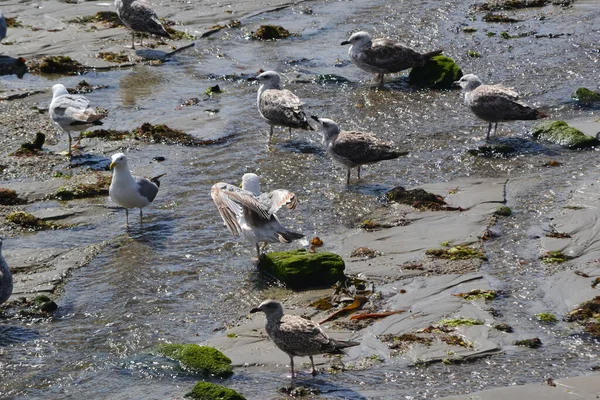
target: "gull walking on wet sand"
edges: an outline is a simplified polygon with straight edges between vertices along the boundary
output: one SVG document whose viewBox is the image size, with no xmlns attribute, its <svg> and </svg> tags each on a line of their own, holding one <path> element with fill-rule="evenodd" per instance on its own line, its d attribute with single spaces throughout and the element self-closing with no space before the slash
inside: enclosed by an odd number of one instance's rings
<svg viewBox="0 0 600 400">
<path fill-rule="evenodd" d="M 268 335 L 273 341 L 277 347 L 290 356 L 290 364 L 292 381 L 295 377 L 293 356 L 309 356 L 312 366 L 312 376 L 317 374 L 314 363 L 313 356 L 326 353 L 331 354 L 344 354 L 343 349 L 350 347 L 359 345 L 360 343 L 352 341 L 343 341 L 330 338 L 317 323 L 299 316 L 291 315 L 285 315 L 282 306 L 278 301 L 272 300 L 266 300 L 257 307 L 250 310 L 251 314 L 261 311 L 265 313 L 266 317 L 266 330 Z"/>
<path fill-rule="evenodd" d="M 370 164 L 384 160 L 388 160 L 397 158 L 408 153 L 396 150 L 394 143 L 390 141 L 386 141 L 376 138 L 372 133 L 368 133 L 355 131 L 341 131 L 337 123 L 330 119 L 311 116 L 315 121 L 320 123 L 323 136 L 323 143 L 328 154 L 336 161 L 347 167 L 347 186 L 350 182 L 351 168 L 357 167 L 358 171 L 358 177 L 360 180 L 360 169 L 361 165 Z"/>
<path fill-rule="evenodd" d="M 517 120 L 534 120 L 546 117 L 544 113 L 523 103 L 518 100 L 518 93 L 511 89 L 500 85 L 484 85 L 476 75 L 471 74 L 467 74 L 453 84 L 462 87 L 464 94 L 464 102 L 477 117 L 489 123 L 486 140 L 489 139 L 492 128 L 492 123 L 494 123 L 494 135 L 496 132 L 498 122 L 503 122 Z"/>
<path fill-rule="evenodd" d="M 1 11 L 0 12 L 0 42 L 6 37 L 7 29 L 7 24 L 5 19 Z"/>
<path fill-rule="evenodd" d="M 109 196 L 113 202 L 125 208 L 126 214 L 126 223 L 128 227 L 128 208 L 140 208 L 140 222 L 142 222 L 143 214 L 142 209 L 154 200 L 158 192 L 160 184 L 159 178 L 165 175 L 165 173 L 150 179 L 142 177 L 132 176 L 129 170 L 126 156 L 122 153 L 117 153 L 112 155 L 109 167 L 113 172 L 111 183 L 109 189 Z"/>
<path fill-rule="evenodd" d="M 262 257 L 259 243 L 290 243 L 294 240 L 302 238 L 303 234 L 293 232 L 281 225 L 275 213 L 284 205 L 291 210 L 295 209 L 297 202 L 296 194 L 284 189 L 279 189 L 266 193 L 261 193 L 259 177 L 251 172 L 243 175 L 241 188 L 230 184 L 221 182 L 211 186 L 211 196 L 226 226 L 234 236 L 242 235 L 246 241 L 255 244 L 258 258 Z"/>
<path fill-rule="evenodd" d="M 162 37 L 170 38 L 170 36 L 158 18 L 154 10 L 145 2 L 141 0 L 115 0 L 115 4 L 117 15 L 126 27 L 132 31 L 132 49 L 135 49 L 135 32 L 147 33 L 156 35 Z M 140 35 L 140 45 L 143 45 L 143 39 Z"/>
<path fill-rule="evenodd" d="M 437 50 L 425 53 L 420 53 L 399 43 L 387 38 L 380 38 L 372 39 L 370 34 L 363 31 L 354 33 L 348 40 L 342 42 L 341 45 L 352 44 L 348 52 L 351 60 L 356 66 L 365 71 L 376 74 L 379 81 L 379 85 L 383 87 L 385 74 L 399 72 L 406 69 L 425 65 L 428 60 L 432 57 L 441 54 L 443 50 Z"/>
<path fill-rule="evenodd" d="M 308 121 L 302 107 L 303 104 L 295 94 L 286 89 L 281 89 L 280 82 L 281 79 L 279 73 L 272 71 L 267 71 L 262 73 L 254 78 L 249 78 L 250 81 L 257 80 L 260 84 L 257 96 L 257 102 L 259 113 L 270 125 L 269 143 L 272 137 L 274 126 L 281 126 L 289 128 L 290 140 L 292 127 L 307 130 L 313 130 Z"/>
<path fill-rule="evenodd" d="M 53 98 L 49 108 L 49 114 L 55 124 L 62 130 L 68 133 L 69 141 L 68 156 L 72 157 L 72 140 L 71 131 L 81 131 L 96 125 L 103 125 L 101 119 L 105 118 L 107 114 L 99 112 L 89 107 L 90 101 L 82 95 L 73 94 L 69 94 L 65 86 L 61 84 L 55 84 L 52 88 L 53 94 Z"/>
<path fill-rule="evenodd" d="M 11 272 L 7 263 L 2 254 L 2 241 L 0 238 L 0 304 L 1 304 L 7 301 L 11 295 L 13 290 L 13 281 Z"/>
</svg>

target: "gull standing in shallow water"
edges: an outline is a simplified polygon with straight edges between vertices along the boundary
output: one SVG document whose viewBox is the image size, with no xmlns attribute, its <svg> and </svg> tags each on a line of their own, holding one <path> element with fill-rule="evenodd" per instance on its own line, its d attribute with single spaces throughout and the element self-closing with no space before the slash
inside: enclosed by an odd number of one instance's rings
<svg viewBox="0 0 600 400">
<path fill-rule="evenodd" d="M 109 195 L 112 201 L 126 209 L 126 222 L 128 226 L 128 208 L 140 208 L 140 222 L 142 222 L 143 213 L 142 208 L 150 204 L 155 198 L 158 192 L 160 184 L 159 178 L 165 175 L 165 173 L 150 179 L 142 177 L 132 176 L 128 168 L 128 163 L 125 154 L 121 153 L 117 153 L 111 156 L 111 162 L 109 167 L 113 172 L 111 183 L 109 189 Z"/>
<path fill-rule="evenodd" d="M 73 94 L 69 94 L 65 86 L 61 84 L 55 84 L 52 88 L 53 94 L 53 98 L 49 108 L 49 113 L 54 123 L 62 130 L 68 132 L 69 142 L 68 153 L 70 158 L 72 154 L 72 140 L 71 131 L 81 131 L 86 129 L 95 125 L 103 125 L 101 119 L 105 118 L 107 114 L 98 112 L 89 107 L 90 101 L 82 95 Z"/>
<path fill-rule="evenodd" d="M 348 52 L 351 60 L 356 66 L 365 71 L 376 74 L 379 80 L 380 86 L 383 86 L 385 74 L 399 72 L 406 69 L 425 65 L 427 61 L 432 57 L 441 54 L 443 50 L 437 50 L 425 53 L 420 53 L 408 47 L 402 45 L 390 39 L 384 38 L 380 38 L 372 39 L 369 33 L 361 31 L 355 33 L 347 40 L 342 42 L 341 45 L 352 44 Z"/>
<path fill-rule="evenodd" d="M 6 37 L 7 30 L 7 26 L 6 21 L 1 11 L 0 12 L 0 41 Z"/>
<path fill-rule="evenodd" d="M 141 0 L 115 0 L 116 13 L 125 26 L 132 31 L 132 49 L 135 49 L 135 32 L 148 33 L 163 37 L 170 38 L 170 36 L 158 18 L 154 10 L 148 4 Z M 143 45 L 143 39 L 140 35 L 140 45 Z"/>
<path fill-rule="evenodd" d="M 329 119 L 310 116 L 316 121 L 320 123 L 322 129 L 323 139 L 323 143 L 328 154 L 336 161 L 347 167 L 347 186 L 350 182 L 351 168 L 358 167 L 358 177 L 360 180 L 360 169 L 361 165 L 370 164 L 385 160 L 394 159 L 409 153 L 407 152 L 401 152 L 394 149 L 394 142 L 381 140 L 375 137 L 372 133 L 368 133 L 355 131 L 341 131 L 337 123 Z"/>
<path fill-rule="evenodd" d="M 8 265 L 2 254 L 2 241 L 0 238 L 0 304 L 5 303 L 12 294 L 13 286 L 13 281 L 11 273 Z"/>
<path fill-rule="evenodd" d="M 297 204 L 296 196 L 290 191 L 283 189 L 279 189 L 266 193 L 261 194 L 259 177 L 251 172 L 243 175 L 241 188 L 230 184 L 221 182 L 213 185 L 211 189 L 211 196 L 225 224 L 234 236 L 242 235 L 247 241 L 255 244 L 258 258 L 260 259 L 261 253 L 259 243 L 290 243 L 294 240 L 302 238 L 303 234 L 293 232 L 281 225 L 275 213 L 284 205 L 289 209 L 294 210 Z"/>
<path fill-rule="evenodd" d="M 453 84 L 462 87 L 464 94 L 464 102 L 477 117 L 489 123 L 486 140 L 489 139 L 492 128 L 492 123 L 495 123 L 493 132 L 496 133 L 498 122 L 503 122 L 517 120 L 534 120 L 546 117 L 546 115 L 540 111 L 518 101 L 519 94 L 512 89 L 499 85 L 483 85 L 480 79 L 475 75 L 471 74 L 467 74 Z"/>
<path fill-rule="evenodd" d="M 360 343 L 352 341 L 341 341 L 330 338 L 317 323 L 299 316 L 291 315 L 285 315 L 281 304 L 274 300 L 266 300 L 257 307 L 250 310 L 251 314 L 261 311 L 265 313 L 266 317 L 266 329 L 268 336 L 272 339 L 276 346 L 290 356 L 291 378 L 295 379 L 293 356 L 309 356 L 312 366 L 312 376 L 317 374 L 314 363 L 313 355 L 328 353 L 329 354 L 344 354 L 343 349 L 350 347 L 359 345 Z"/>
<path fill-rule="evenodd" d="M 281 89 L 280 84 L 281 79 L 278 73 L 271 71 L 267 71 L 262 73 L 254 78 L 249 78 L 250 81 L 258 80 L 260 84 L 257 96 L 257 102 L 259 113 L 270 125 L 269 143 L 273 134 L 274 126 L 283 126 L 289 128 L 289 134 L 291 139 L 291 128 L 298 128 L 308 130 L 313 130 L 308 121 L 305 114 L 302 109 L 303 104 L 295 94 L 286 89 Z"/>
</svg>

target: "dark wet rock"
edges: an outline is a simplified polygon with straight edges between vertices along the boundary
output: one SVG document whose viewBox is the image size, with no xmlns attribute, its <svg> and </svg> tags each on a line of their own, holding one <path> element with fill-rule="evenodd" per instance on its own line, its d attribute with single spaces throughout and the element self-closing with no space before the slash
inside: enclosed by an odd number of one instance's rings
<svg viewBox="0 0 600 400">
<path fill-rule="evenodd" d="M 463 75 L 462 71 L 452 59 L 443 55 L 439 55 L 429 59 L 424 67 L 413 67 L 409 74 L 409 82 L 414 85 L 426 88 L 441 89 L 449 89 L 453 87 L 453 82 L 458 81 Z"/>
<path fill-rule="evenodd" d="M 36 132 L 36 137 L 32 142 L 28 142 L 21 144 L 21 147 L 14 152 L 10 154 L 10 156 L 23 157 L 32 157 L 36 156 L 41 155 L 42 148 L 45 142 L 45 134 L 40 132 Z"/>
<path fill-rule="evenodd" d="M 81 183 L 74 185 L 60 187 L 55 194 L 55 198 L 59 200 L 70 200 L 78 198 L 87 198 L 99 196 L 108 196 L 109 188 L 111 180 L 111 175 L 97 174 L 97 179 L 95 183 Z"/>
<path fill-rule="evenodd" d="M 299 398 L 318 395 L 321 393 L 320 389 L 316 387 L 312 387 L 298 386 L 294 385 L 294 386 L 285 387 L 278 389 L 278 393 L 283 394 L 292 398 Z"/>
<path fill-rule="evenodd" d="M 0 187 L 0 205 L 17 205 L 26 203 L 26 200 L 20 198 L 15 190 Z"/>
<path fill-rule="evenodd" d="M 600 92 L 591 90 L 586 88 L 581 87 L 583 88 L 579 88 L 573 93 L 572 98 L 582 103 L 593 103 L 600 102 Z"/>
<path fill-rule="evenodd" d="M 327 287 L 341 280 L 347 279 L 344 274 L 345 264 L 343 260 L 339 255 L 328 252 L 324 252 L 310 253 L 303 249 L 280 252 L 273 252 L 265 254 L 260 260 L 258 266 L 259 270 L 271 275 L 285 284 L 290 288 L 294 290 L 298 290 L 317 287 Z"/>
<path fill-rule="evenodd" d="M 502 216 L 508 216 L 512 215 L 512 211 L 510 207 L 506 206 L 499 206 L 494 212 L 495 215 Z"/>
<path fill-rule="evenodd" d="M 224 142 L 230 138 L 229 136 L 213 140 L 202 140 L 195 137 L 182 131 L 171 128 L 164 124 L 154 125 L 147 123 L 143 123 L 140 127 L 133 130 L 132 133 L 136 139 L 154 143 L 160 143 L 170 145 L 197 146 L 216 144 Z"/>
<path fill-rule="evenodd" d="M 513 332 L 513 328 L 509 325 L 505 323 L 500 323 L 493 325 L 493 328 L 500 331 L 508 333 L 512 333 Z"/>
<path fill-rule="evenodd" d="M 536 7 L 541 7 L 549 4 L 552 0 L 490 0 L 490 1 L 480 4 L 475 5 L 475 9 L 479 11 L 490 11 L 509 10 L 525 8 Z"/>
<path fill-rule="evenodd" d="M 185 397 L 195 400 L 245 400 L 245 397 L 234 390 L 221 385 L 218 385 L 213 383 L 201 381 L 196 384 L 192 390 L 185 395 Z"/>
<path fill-rule="evenodd" d="M 320 74 L 320 75 L 315 76 L 313 81 L 316 83 L 323 84 L 330 84 L 349 83 L 350 81 L 346 78 L 342 76 L 333 74 Z"/>
<path fill-rule="evenodd" d="M 375 258 L 379 253 L 367 247 L 360 247 L 356 249 L 351 252 L 350 257 L 371 258 Z"/>
<path fill-rule="evenodd" d="M 31 303 L 32 307 L 38 310 L 46 313 L 50 313 L 58 310 L 58 305 L 51 299 L 47 296 L 43 295 L 39 295 L 34 298 Z"/>
<path fill-rule="evenodd" d="M 475 149 L 468 150 L 468 153 L 475 156 L 492 157 L 507 157 L 517 152 L 517 150 L 514 146 L 506 144 L 496 144 L 494 145 L 489 145 L 481 146 Z"/>
<path fill-rule="evenodd" d="M 220 87 L 219 85 L 215 85 L 206 89 L 205 94 L 209 95 L 223 93 L 223 91 Z"/>
<path fill-rule="evenodd" d="M 483 16 L 482 19 L 484 22 L 497 23 L 511 23 L 520 22 L 520 20 L 513 18 L 510 17 L 504 14 L 498 14 L 490 12 Z"/>
<path fill-rule="evenodd" d="M 532 134 L 534 139 L 539 140 L 544 140 L 564 146 L 570 149 L 581 149 L 593 147 L 600 145 L 600 141 L 596 138 L 586 135 L 579 130 L 570 126 L 565 121 L 550 121 L 539 124 L 533 128 Z"/>
<path fill-rule="evenodd" d="M 447 205 L 442 196 L 441 196 L 430 193 L 420 188 L 408 190 L 401 186 L 399 186 L 392 189 L 384 195 L 388 202 L 394 202 L 413 206 L 417 207 L 417 205 L 431 203 L 437 205 Z"/>
<path fill-rule="evenodd" d="M 281 26 L 275 25 L 261 25 L 256 31 L 252 33 L 251 37 L 254 39 L 263 40 L 272 40 L 286 38 L 290 36 L 290 32 Z"/>
<path fill-rule="evenodd" d="M 514 345 L 518 346 L 522 346 L 532 348 L 538 348 L 542 346 L 542 343 L 540 339 L 536 337 L 536 338 L 520 340 L 514 342 Z"/>
<path fill-rule="evenodd" d="M 67 56 L 46 56 L 39 61 L 33 60 L 27 62 L 28 69 L 31 71 L 52 74 L 57 74 L 78 75 L 84 71 L 83 65 Z"/>
<path fill-rule="evenodd" d="M 231 360 L 220 351 L 212 347 L 202 346 L 195 344 L 163 344 L 156 347 L 156 352 L 160 355 L 179 361 L 183 369 L 198 374 L 208 377 L 212 377 L 227 378 L 234 374 L 231 364 Z"/>
<path fill-rule="evenodd" d="M 35 231 L 37 230 L 58 229 L 66 227 L 64 225 L 58 224 L 48 222 L 29 213 L 22 211 L 17 211 L 11 213 L 6 217 L 7 221 L 26 229 Z"/>
</svg>

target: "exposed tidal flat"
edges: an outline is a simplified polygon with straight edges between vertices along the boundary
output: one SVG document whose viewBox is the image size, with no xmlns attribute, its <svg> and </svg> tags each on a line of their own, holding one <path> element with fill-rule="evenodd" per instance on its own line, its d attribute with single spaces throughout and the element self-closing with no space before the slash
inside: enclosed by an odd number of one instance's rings
<svg viewBox="0 0 600 400">
<path fill-rule="evenodd" d="M 297 358 L 298 384 L 309 388 L 307 398 L 388 399 L 458 396 L 492 388 L 474 398 L 578 396 L 592 399 L 597 393 L 600 345 L 592 327 L 598 317 L 591 301 L 599 296 L 598 193 L 598 155 L 596 149 L 572 150 L 531 136 L 536 120 L 500 123 L 488 146 L 512 146 L 509 155 L 474 156 L 468 151 L 482 147 L 488 125 L 469 112 L 459 90 L 421 90 L 408 85 L 405 72 L 387 78 L 385 90 L 377 89 L 369 74 L 352 65 L 341 42 L 358 29 L 390 37 L 423 51 L 441 48 L 467 73 L 475 73 L 485 81 L 515 88 L 523 100 L 593 137 L 600 131 L 597 106 L 571 98 L 579 87 L 598 90 L 600 11 L 593 0 L 499 12 L 517 22 L 491 23 L 469 3 L 355 1 L 265 2 L 151 2 L 158 15 L 175 22 L 174 28 L 190 35 L 149 48 L 125 49 L 132 37 L 125 28 L 71 20 L 113 10 L 112 2 L 1 2 L 3 14 L 21 21 L 0 44 L 1 56 L 30 60 L 65 54 L 86 67 L 80 75 L 25 73 L 0 76 L 0 102 L 0 187 L 14 190 L 24 202 L 0 206 L 0 234 L 4 238 L 3 253 L 14 273 L 15 290 L 0 322 L 0 397 L 15 399 L 98 397 L 110 399 L 181 398 L 202 378 L 153 353 L 156 346 L 167 343 L 195 343 L 219 348 L 232 361 L 234 376 L 215 381 L 254 399 L 285 398 L 279 389 L 289 384 L 289 358 L 264 337 L 264 316 L 248 314 L 267 297 L 282 300 L 287 311 L 323 321 L 340 307 L 321 311 L 309 305 L 332 294 L 330 289 L 291 292 L 257 272 L 253 246 L 229 236 L 210 198 L 210 186 L 221 181 L 237 184 L 245 172 L 257 173 L 265 190 L 291 189 L 300 201 L 295 211 L 277 213 L 285 225 L 324 242 L 317 250 L 340 254 L 358 292 L 367 299 L 360 309 L 323 323 L 332 337 L 361 341 L 341 359 L 316 357 L 321 374 L 311 378 L 305 358 Z M 276 130 L 268 146 L 269 127 L 256 111 L 257 86 L 244 80 L 261 69 L 279 71 L 285 86 L 303 99 L 306 113 L 334 119 L 346 128 L 372 132 L 409 152 L 408 156 L 366 167 L 345 186 L 345 169 L 329 159 L 322 146 L 320 132 Z M 110 111 L 103 128 L 132 131 L 145 123 L 164 124 L 198 138 L 202 145 L 189 146 L 166 144 L 132 135 L 113 141 L 84 137 L 84 148 L 72 167 L 62 154 L 68 140 L 52 124 L 47 113 L 53 83 L 72 87 L 84 79 L 90 84 L 107 86 L 85 94 L 92 104 Z M 134 211 L 127 230 L 124 213 L 103 195 L 82 199 L 56 196 L 77 185 L 106 183 L 111 153 L 126 152 L 133 173 L 150 177 L 167 172 L 155 202 L 144 210 L 144 226 L 139 225 Z M 434 210 L 415 204 L 390 203 L 384 194 L 395 187 L 421 188 L 444 199 L 446 206 Z M 5 218 L 17 211 L 25 211 L 62 229 L 21 228 Z M 52 313 L 29 312 L 19 297 L 31 298 L 46 293 L 60 306 Z M 292 34 L 288 38 L 266 42 L 249 39 L 264 24 L 282 25 Z M 34 157 L 11 156 L 23 143 L 34 141 L 37 131 L 47 135 L 42 154 Z M 381 318 L 349 319 L 361 313 L 397 312 Z M 271 245 L 268 250 L 290 250 L 309 244 Z M 125 56 L 117 62 L 98 57 L 102 51 Z M 194 46 L 161 58 L 193 42 Z M 206 90 L 219 84 L 221 93 Z"/>
</svg>

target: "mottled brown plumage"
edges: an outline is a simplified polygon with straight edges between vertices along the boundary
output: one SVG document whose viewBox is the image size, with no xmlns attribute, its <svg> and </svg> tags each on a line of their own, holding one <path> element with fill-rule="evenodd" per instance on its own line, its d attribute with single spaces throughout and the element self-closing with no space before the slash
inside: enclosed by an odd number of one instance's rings
<svg viewBox="0 0 600 400">
<path fill-rule="evenodd" d="M 489 139 L 492 128 L 492 123 L 494 123 L 494 134 L 495 134 L 498 122 L 503 122 L 517 120 L 534 120 L 546 117 L 544 113 L 517 100 L 519 97 L 518 93 L 511 89 L 500 85 L 483 85 L 481 81 L 476 75 L 469 74 L 463 76 L 460 80 L 455 83 L 463 89 L 465 103 L 477 117 L 489 123 L 486 139 Z"/>
<path fill-rule="evenodd" d="M 343 45 L 352 44 L 348 52 L 351 59 L 354 64 L 365 71 L 377 74 L 381 85 L 383 85 L 384 74 L 399 72 L 406 69 L 420 66 L 424 66 L 428 59 L 434 56 L 442 53 L 442 50 L 437 50 L 425 53 L 420 53 L 412 49 L 390 39 L 384 38 L 380 38 L 372 39 L 370 35 L 366 32 L 361 31 L 354 34 L 346 41 L 340 43 Z"/>
<path fill-rule="evenodd" d="M 330 338 L 317 323 L 299 316 L 291 315 L 285 315 L 281 304 L 274 300 L 266 300 L 257 307 L 253 309 L 249 312 L 253 313 L 261 311 L 265 313 L 267 319 L 265 328 L 269 336 L 278 348 L 285 352 L 290 358 L 290 364 L 292 379 L 295 378 L 293 356 L 309 356 L 312 366 L 312 374 L 316 375 L 316 370 L 314 364 L 313 355 L 328 353 L 331 354 L 344 354 L 343 349 L 350 347 L 359 345 L 361 343 L 350 341 L 341 341 Z"/>
<path fill-rule="evenodd" d="M 379 139 L 371 133 L 355 131 L 342 131 L 336 123 L 329 119 L 312 116 L 310 117 L 320 123 L 323 135 L 323 142 L 327 152 L 334 160 L 347 167 L 347 184 L 350 184 L 350 178 L 351 168 L 358 167 L 358 177 L 360 180 L 360 165 L 370 164 L 385 160 L 394 159 L 408 153 L 396 150 L 393 142 Z"/>
<path fill-rule="evenodd" d="M 129 28 L 132 32 L 132 48 L 135 49 L 135 45 L 134 40 L 135 36 L 135 32 L 140 32 L 152 34 L 163 37 L 170 38 L 170 36 L 158 18 L 154 10 L 146 3 L 142 0 L 115 0 L 115 5 L 117 14 L 125 26 Z M 140 45 L 142 45 L 143 38 L 140 36 Z"/>
</svg>

